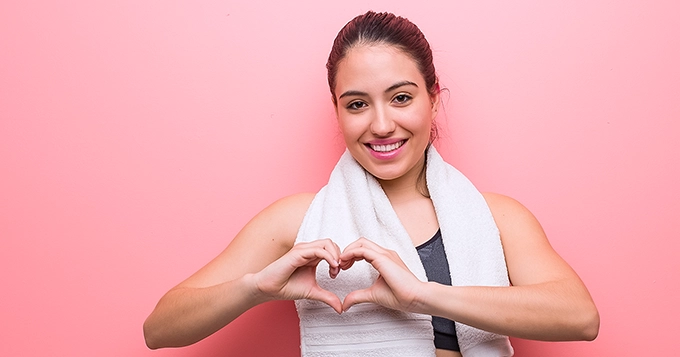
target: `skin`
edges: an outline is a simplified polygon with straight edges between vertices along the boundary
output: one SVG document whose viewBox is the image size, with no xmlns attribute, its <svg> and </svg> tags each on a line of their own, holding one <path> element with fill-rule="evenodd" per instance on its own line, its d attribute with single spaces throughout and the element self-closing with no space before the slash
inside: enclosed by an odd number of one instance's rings
<svg viewBox="0 0 680 357">
<path fill-rule="evenodd" d="M 189 345 L 203 339 L 229 323 L 248 309 L 266 301 L 277 300 L 312 299 L 323 301 L 340 313 L 359 303 L 371 302 L 395 309 L 440 316 L 486 330 L 516 337 L 541 340 L 593 340 L 599 331 L 599 314 L 587 290 L 577 275 L 550 245 L 540 225 L 532 214 L 518 202 L 506 196 L 488 193 L 484 195 L 499 229 L 512 287 L 454 287 L 418 280 L 406 267 L 397 254 L 364 238 L 359 238 L 342 251 L 330 238 L 294 245 L 296 235 L 314 194 L 306 193 L 291 196 L 278 201 L 263 210 L 242 229 L 224 251 L 200 270 L 165 294 L 144 324 L 145 339 L 150 348 Z M 424 152 L 439 103 L 439 94 L 430 95 L 414 61 L 400 50 L 382 45 L 353 47 L 339 64 L 336 88 L 338 122 L 348 148 L 357 161 L 378 180 L 415 246 L 431 238 L 439 227 L 431 200 L 420 193 L 417 186 L 417 177 L 424 164 Z M 329 262 L 331 278 L 351 268 L 355 261 L 366 260 L 381 274 L 373 286 L 350 293 L 344 301 L 315 284 L 316 265 L 322 260 Z M 372 155 L 370 144 L 380 142 L 405 142 L 393 160 L 379 160 Z M 460 356 L 457 352 L 437 350 L 437 357 Z"/>
</svg>

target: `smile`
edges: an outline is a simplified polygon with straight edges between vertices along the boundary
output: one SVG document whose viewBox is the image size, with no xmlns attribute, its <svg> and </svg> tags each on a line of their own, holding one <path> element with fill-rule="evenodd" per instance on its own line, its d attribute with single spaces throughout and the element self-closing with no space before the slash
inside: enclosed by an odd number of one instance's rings
<svg viewBox="0 0 680 357">
<path fill-rule="evenodd" d="M 367 144 L 373 151 L 380 152 L 388 152 L 393 151 L 401 147 L 406 141 L 407 140 L 401 140 L 401 141 L 390 144 L 374 145 L 376 144 Z"/>
</svg>

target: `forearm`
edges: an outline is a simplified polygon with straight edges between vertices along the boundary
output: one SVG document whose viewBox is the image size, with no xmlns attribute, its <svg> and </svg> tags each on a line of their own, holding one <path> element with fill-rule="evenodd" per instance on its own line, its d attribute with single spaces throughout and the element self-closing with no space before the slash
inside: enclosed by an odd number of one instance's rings
<svg viewBox="0 0 680 357">
<path fill-rule="evenodd" d="M 144 333 L 147 346 L 153 349 L 165 347 L 176 347 L 190 345 L 212 334 L 232 321 L 249 309 L 269 299 L 258 292 L 252 278 L 252 274 L 247 274 L 241 278 L 209 287 L 201 288 L 178 287 L 171 290 L 163 296 L 154 310 L 144 323 Z"/>
<path fill-rule="evenodd" d="M 564 280 L 531 285 L 506 287 L 452 287 L 434 283 L 426 283 L 418 307 L 419 312 L 443 317 L 488 331 L 521 338 L 540 340 L 591 340 L 596 337 L 599 327 L 599 315 L 587 291 L 583 290 L 582 284 Z"/>
</svg>

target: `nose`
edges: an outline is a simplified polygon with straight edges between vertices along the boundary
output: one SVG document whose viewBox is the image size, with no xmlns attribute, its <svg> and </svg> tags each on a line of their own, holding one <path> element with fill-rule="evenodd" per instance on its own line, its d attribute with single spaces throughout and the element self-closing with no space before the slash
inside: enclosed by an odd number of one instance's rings
<svg viewBox="0 0 680 357">
<path fill-rule="evenodd" d="M 380 107 L 375 110 L 370 126 L 371 133 L 379 137 L 384 137 L 388 136 L 395 131 L 396 124 L 390 117 L 385 108 L 380 108 Z"/>
</svg>

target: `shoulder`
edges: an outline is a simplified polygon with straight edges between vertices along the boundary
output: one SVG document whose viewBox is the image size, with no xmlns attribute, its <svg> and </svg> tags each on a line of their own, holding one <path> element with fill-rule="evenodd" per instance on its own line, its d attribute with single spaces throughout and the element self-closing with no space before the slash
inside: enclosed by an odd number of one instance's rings
<svg viewBox="0 0 680 357">
<path fill-rule="evenodd" d="M 522 206 L 523 205 L 513 198 L 499 193 L 491 192 L 482 192 L 482 195 L 491 209 L 496 208 L 504 209 L 510 208 L 514 205 L 517 209 L 517 205 Z"/>
<path fill-rule="evenodd" d="M 258 251 L 265 256 L 270 255 L 270 260 L 272 261 L 284 254 L 293 247 L 297 234 L 314 194 L 305 193 L 288 196 L 278 200 L 266 207 L 251 219 L 234 238 L 225 250 L 229 252 L 236 252 L 244 257 L 246 252 Z"/>
<path fill-rule="evenodd" d="M 307 211 L 311 203 L 315 196 L 315 193 L 299 193 L 282 198 L 276 201 L 264 209 L 253 218 L 246 227 L 260 231 L 273 231 L 277 234 L 268 234 L 269 236 L 280 237 L 285 241 L 279 242 L 291 248 Z"/>
<path fill-rule="evenodd" d="M 262 213 L 267 214 L 279 215 L 283 214 L 304 215 L 309 207 L 316 194 L 314 193 L 299 193 L 284 197 L 276 201 L 262 211 Z"/>
<path fill-rule="evenodd" d="M 299 193 L 279 199 L 266 208 L 263 212 L 269 215 L 277 217 L 293 223 L 297 223 L 296 231 L 298 229 L 310 205 L 316 194 L 314 193 Z"/>
<path fill-rule="evenodd" d="M 259 271 L 269 264 L 282 256 L 293 247 L 298 231 L 308 207 L 315 195 L 311 193 L 306 193 L 289 196 L 278 200 L 261 211 L 248 222 L 219 255 L 196 273 L 180 284 L 180 286 L 205 287 L 239 278 L 245 274 Z"/>
<path fill-rule="evenodd" d="M 555 251 L 550 244 L 543 229 L 537 219 L 526 207 L 516 200 L 504 195 L 492 193 L 483 193 L 500 233 L 501 240 L 512 285 L 522 285 L 533 284 L 572 275 L 573 271 Z"/>
<path fill-rule="evenodd" d="M 526 207 L 516 200 L 507 196 L 495 193 L 482 193 L 487 203 L 500 232 L 502 241 L 506 245 L 512 242 L 525 241 L 534 244 L 541 242 L 548 242 L 542 227 L 536 218 Z"/>
<path fill-rule="evenodd" d="M 547 238 L 541 225 L 532 213 L 523 205 L 515 199 L 500 194 L 492 193 L 483 193 L 492 214 L 494 220 L 499 230 L 501 239 L 506 255 L 513 255 L 516 253 L 521 256 L 537 249 L 551 249 Z"/>
<path fill-rule="evenodd" d="M 522 204 L 518 201 L 510 197 L 496 193 L 486 192 L 482 194 L 492 214 L 494 219 L 501 230 L 505 227 L 511 226 L 517 228 L 518 225 L 537 225 L 538 222 L 533 214 Z"/>
</svg>

